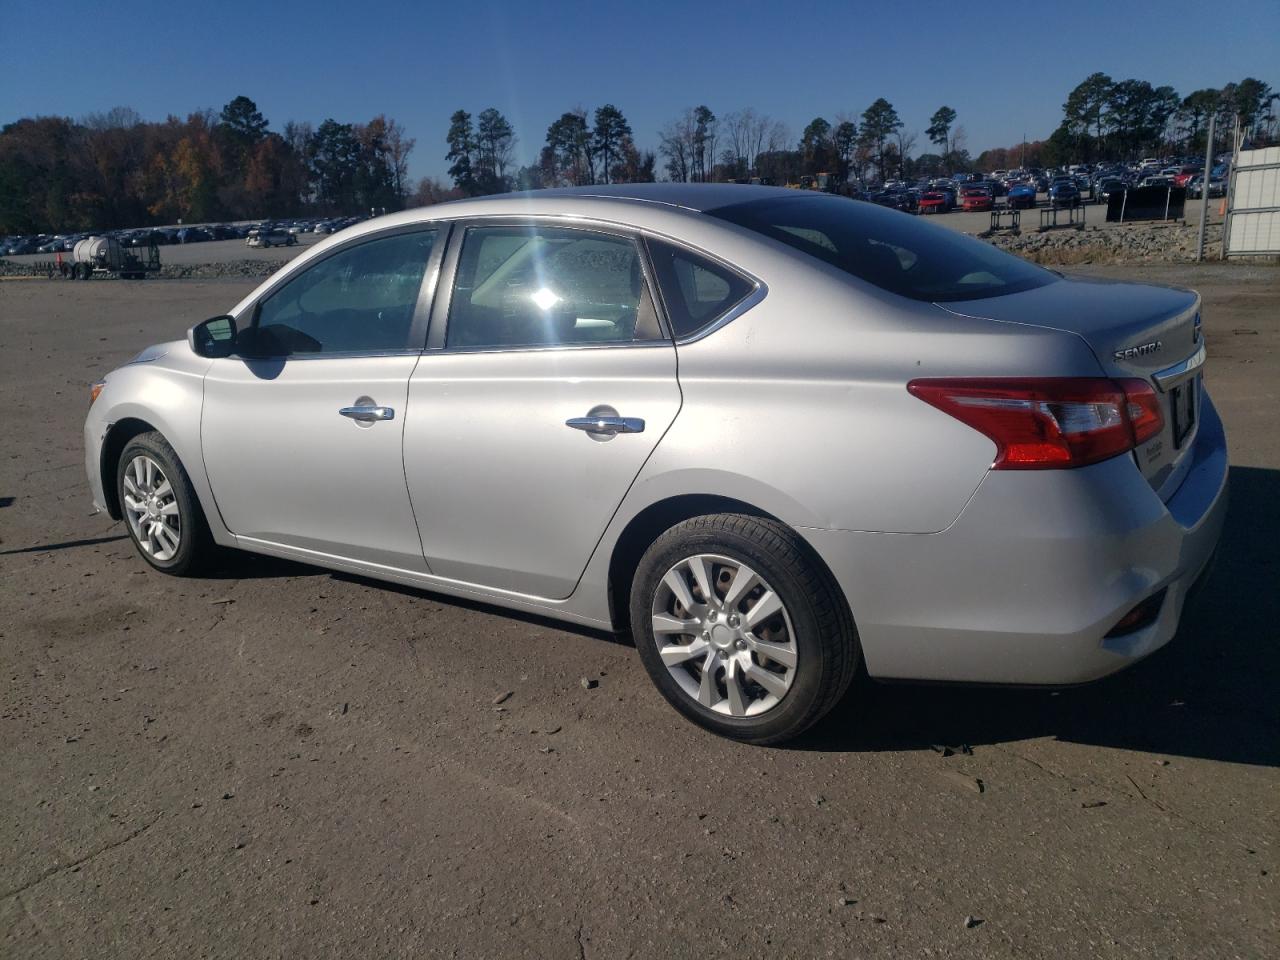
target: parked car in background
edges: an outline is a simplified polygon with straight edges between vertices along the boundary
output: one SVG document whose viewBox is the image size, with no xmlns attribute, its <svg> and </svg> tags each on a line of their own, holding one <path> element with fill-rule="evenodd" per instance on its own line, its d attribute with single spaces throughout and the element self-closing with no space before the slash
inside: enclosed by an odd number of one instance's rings
<svg viewBox="0 0 1280 960">
<path fill-rule="evenodd" d="M 176 242 L 182 244 L 201 242 L 206 242 L 213 239 L 213 235 L 211 231 L 201 227 L 183 227 L 177 231 L 176 238 Z"/>
<path fill-rule="evenodd" d="M 1033 183 L 1019 183 L 1008 190 L 1007 203 L 1012 209 L 1024 209 L 1037 207 L 1037 189 Z"/>
<path fill-rule="evenodd" d="M 111 372 L 94 388 L 83 431 L 92 501 L 123 524 L 141 557 L 159 572 L 194 575 L 222 546 L 270 555 L 627 634 L 660 694 L 685 717 L 723 735 L 761 744 L 793 738 L 838 704 L 854 677 L 1023 684 L 1080 683 L 1124 669 L 1169 642 L 1217 544 L 1225 516 L 1228 454 L 1223 428 L 1205 385 L 1200 296 L 1187 290 L 1063 277 L 962 234 L 868 204 L 812 192 L 722 184 L 638 184 L 480 198 L 399 213 L 314 244 L 229 310 Z"/>
<path fill-rule="evenodd" d="M 947 178 L 943 178 L 934 181 L 929 184 L 929 188 L 943 192 L 947 199 L 949 206 L 953 208 L 957 206 L 959 202 L 959 188 L 954 182 Z"/>
<path fill-rule="evenodd" d="M 1210 177 L 1208 197 L 1213 198 L 1220 198 L 1226 196 L 1226 180 L 1221 177 Z M 1187 186 L 1187 194 L 1189 198 L 1202 199 L 1203 175 L 1199 174 L 1189 180 Z"/>
<path fill-rule="evenodd" d="M 35 239 L 30 237 L 21 236 L 9 239 L 5 253 L 8 255 L 26 255 L 36 253 L 38 244 Z"/>
<path fill-rule="evenodd" d="M 918 205 L 919 214 L 940 213 L 946 213 L 950 211 L 951 205 L 947 194 L 943 191 L 935 189 L 928 189 L 920 194 Z"/>
<path fill-rule="evenodd" d="M 1124 181 L 1116 179 L 1109 179 L 1101 182 L 1096 189 L 1096 198 L 1100 204 L 1109 204 L 1111 197 L 1122 195 L 1128 187 Z"/>
<path fill-rule="evenodd" d="M 962 210 L 971 212 L 976 211 L 988 211 L 992 209 L 993 203 L 991 192 L 986 186 L 966 186 L 961 188 L 961 204 Z"/>
<path fill-rule="evenodd" d="M 1080 190 L 1073 177 L 1064 177 L 1055 180 L 1051 183 L 1048 192 L 1049 203 L 1053 207 L 1071 206 L 1080 202 L 1081 198 Z"/>
<path fill-rule="evenodd" d="M 263 225 L 249 230 L 246 240 L 246 246 L 258 248 L 268 248 L 274 246 L 288 246 L 298 244 L 297 236 L 280 227 L 273 225 Z"/>
<path fill-rule="evenodd" d="M 920 195 L 916 190 L 901 188 L 892 190 L 887 190 L 872 194 L 869 199 L 872 203 L 908 213 L 917 213 Z"/>
<path fill-rule="evenodd" d="M 121 238 L 122 245 L 137 247 L 148 246 L 152 241 L 159 245 L 164 245 L 171 242 L 171 236 L 169 232 L 156 229 L 144 229 L 128 232 L 127 239 Z"/>
</svg>

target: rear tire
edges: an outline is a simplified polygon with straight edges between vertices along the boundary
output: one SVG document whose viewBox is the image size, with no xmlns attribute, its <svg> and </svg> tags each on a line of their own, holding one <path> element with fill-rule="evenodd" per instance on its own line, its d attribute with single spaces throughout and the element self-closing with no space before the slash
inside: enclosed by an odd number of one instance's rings
<svg viewBox="0 0 1280 960">
<path fill-rule="evenodd" d="M 116 468 L 117 495 L 126 526 L 137 550 L 144 560 L 157 570 L 176 576 L 191 576 L 203 571 L 212 561 L 216 551 L 204 514 L 186 471 L 171 446 L 159 432 L 139 434 L 124 447 Z"/>
<path fill-rule="evenodd" d="M 833 578 L 794 531 L 778 521 L 740 514 L 717 514 L 689 519 L 667 530 L 644 552 L 633 579 L 630 609 L 633 635 L 643 664 L 664 698 L 688 719 L 720 735 L 755 744 L 774 744 L 796 737 L 830 711 L 846 692 L 859 662 L 860 648 L 852 618 Z"/>
</svg>

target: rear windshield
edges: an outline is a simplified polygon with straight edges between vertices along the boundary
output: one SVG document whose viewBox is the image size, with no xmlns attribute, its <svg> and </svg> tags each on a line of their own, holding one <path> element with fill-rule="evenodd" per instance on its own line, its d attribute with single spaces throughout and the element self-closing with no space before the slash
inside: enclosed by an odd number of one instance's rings
<svg viewBox="0 0 1280 960">
<path fill-rule="evenodd" d="M 1051 283 L 1057 278 L 1052 273 L 965 235 L 880 206 L 829 196 L 757 200 L 710 210 L 709 215 L 729 221 L 779 241 L 887 291 L 916 300 L 946 302 L 985 298 L 1020 292 Z"/>
</svg>

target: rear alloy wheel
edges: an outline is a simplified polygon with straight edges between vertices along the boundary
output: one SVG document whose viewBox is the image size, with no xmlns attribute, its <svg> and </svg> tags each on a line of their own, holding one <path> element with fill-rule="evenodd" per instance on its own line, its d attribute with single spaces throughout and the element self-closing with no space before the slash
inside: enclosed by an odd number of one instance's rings
<svg viewBox="0 0 1280 960">
<path fill-rule="evenodd" d="M 167 573 L 182 576 L 196 573 L 212 558 L 215 549 L 204 515 L 186 472 L 173 449 L 158 432 L 148 432 L 133 438 L 125 447 L 118 462 L 117 475 L 117 492 L 122 513 L 131 538 L 143 558 L 153 567 Z"/>
<path fill-rule="evenodd" d="M 713 554 L 699 554 L 676 563 L 664 576 L 653 596 L 651 623 L 658 653 L 672 678 L 686 694 L 713 712 L 734 717 L 756 716 L 777 707 L 791 688 L 798 657 L 791 618 L 775 590 L 744 562 Z"/>
<path fill-rule="evenodd" d="M 776 743 L 798 735 L 831 709 L 849 687 L 858 659 L 857 637 L 845 604 L 834 581 L 792 529 L 774 520 L 735 514 L 695 517 L 668 530 L 646 551 L 634 576 L 630 618 L 641 659 L 655 684 L 670 703 L 691 720 L 722 735 L 754 743 Z"/>
</svg>

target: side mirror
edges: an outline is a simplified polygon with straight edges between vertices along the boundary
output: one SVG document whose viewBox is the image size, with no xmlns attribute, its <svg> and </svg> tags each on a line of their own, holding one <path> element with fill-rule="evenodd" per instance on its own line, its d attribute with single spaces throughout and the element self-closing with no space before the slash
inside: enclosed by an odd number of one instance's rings
<svg viewBox="0 0 1280 960">
<path fill-rule="evenodd" d="M 237 329 L 235 321 L 229 314 L 209 319 L 192 327 L 188 332 L 188 342 L 193 352 L 202 357 L 215 358 L 227 357 L 233 353 L 236 347 Z"/>
</svg>

